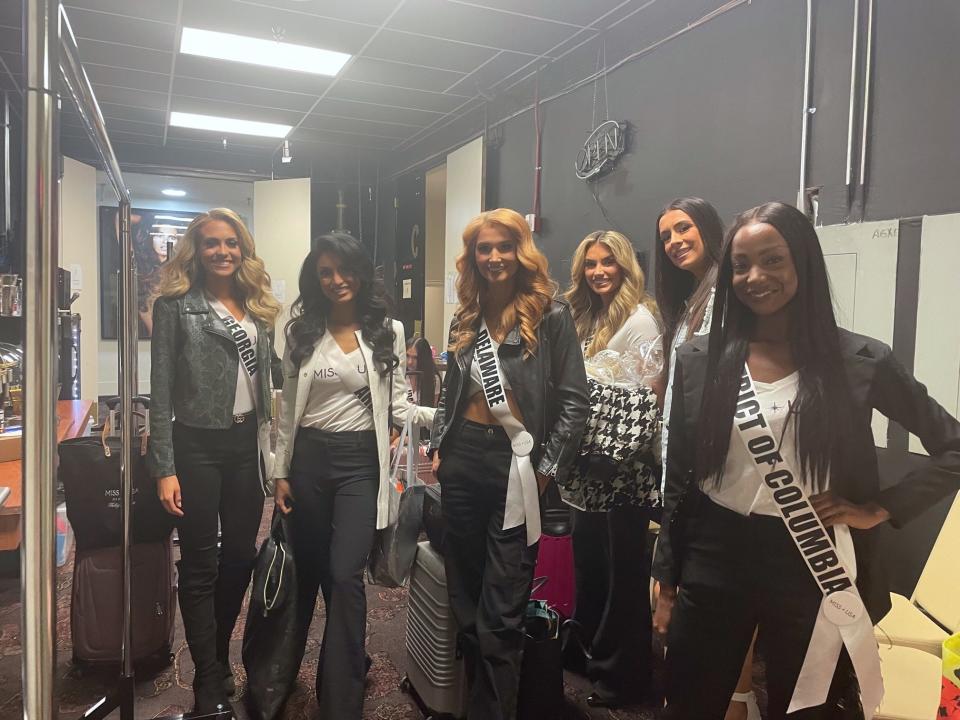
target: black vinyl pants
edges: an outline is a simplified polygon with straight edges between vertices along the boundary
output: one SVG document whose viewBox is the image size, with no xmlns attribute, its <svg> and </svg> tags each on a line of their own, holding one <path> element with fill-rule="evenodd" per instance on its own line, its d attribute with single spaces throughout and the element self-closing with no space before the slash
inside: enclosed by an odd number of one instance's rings
<svg viewBox="0 0 960 720">
<path fill-rule="evenodd" d="M 469 685 L 468 720 L 511 720 L 516 714 L 526 607 L 530 593 L 538 545 L 527 547 L 525 525 L 503 531 L 505 501 L 512 452 L 509 440 L 502 427 L 458 420 L 445 440 L 438 476 L 442 489 L 442 510 L 446 525 L 444 548 L 446 578 L 452 612 L 460 630 L 461 645 L 465 658 Z"/>
<path fill-rule="evenodd" d="M 199 429 L 175 423 L 173 430 L 174 455 L 180 484 L 183 515 L 177 521 L 181 557 L 177 564 L 179 572 L 179 600 L 186 638 L 195 664 L 195 684 L 223 680 L 216 663 L 229 663 L 229 642 L 249 583 L 256 554 L 256 539 L 262 516 L 264 497 L 259 470 L 257 419 L 253 416 L 224 430 Z M 221 537 L 218 550 L 218 528 Z"/>
<path fill-rule="evenodd" d="M 581 638 L 593 657 L 586 661 L 586 672 L 596 693 L 605 699 L 631 701 L 641 700 L 649 689 L 651 670 L 652 619 L 649 600 L 650 560 L 645 551 L 651 511 L 645 508 L 624 506 L 601 512 L 574 511 L 573 539 L 576 586 L 576 606 L 573 619 L 579 624 Z M 578 652 L 577 648 L 568 647 L 567 651 Z"/>
<path fill-rule="evenodd" d="M 301 427 L 296 436 L 289 480 L 293 497 L 293 512 L 289 515 L 297 574 L 300 641 L 305 642 L 316 604 L 318 589 L 322 591 L 326 612 L 326 620 L 315 684 L 322 717 L 340 720 L 361 720 L 366 669 L 365 639 L 366 631 L 366 596 L 363 576 L 376 528 L 378 491 L 381 478 L 375 431 L 329 432 Z"/>
<path fill-rule="evenodd" d="M 698 493 L 690 505 L 682 557 L 681 583 L 668 634 L 666 666 L 667 717 L 679 720 L 723 720 L 754 631 L 758 627 L 758 649 L 765 662 L 768 699 L 767 720 L 828 720 L 859 717 L 857 709 L 839 716 L 834 709 L 840 699 L 856 698 L 856 680 L 844 650 L 841 655 L 826 705 L 786 714 L 820 606 L 822 595 L 779 517 L 753 515 L 746 517 L 726 509 Z"/>
</svg>

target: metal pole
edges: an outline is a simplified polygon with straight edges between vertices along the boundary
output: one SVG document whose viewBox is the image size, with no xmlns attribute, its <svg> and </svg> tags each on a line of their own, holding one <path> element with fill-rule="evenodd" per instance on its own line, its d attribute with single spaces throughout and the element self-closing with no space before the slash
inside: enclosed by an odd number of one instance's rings
<svg viewBox="0 0 960 720">
<path fill-rule="evenodd" d="M 855 99 L 858 71 L 859 0 L 854 0 L 853 25 L 851 51 L 850 88 L 849 92 L 848 121 L 845 175 L 845 182 L 848 194 L 847 203 L 848 211 L 852 204 L 854 183 L 853 182 L 853 154 L 855 111 Z"/>
<path fill-rule="evenodd" d="M 799 184 L 796 207 L 806 213 L 807 209 L 805 198 L 807 179 L 807 166 L 809 123 L 809 109 L 812 41 L 812 0 L 806 0 L 806 22 L 805 45 L 802 118 Z"/>
<path fill-rule="evenodd" d="M 870 91 L 873 59 L 872 54 L 874 15 L 875 0 L 869 0 L 868 7 L 866 48 L 866 62 L 862 108 L 862 120 L 860 166 L 860 173 L 859 182 L 860 186 L 861 220 L 865 212 L 866 204 L 866 177 L 868 145 L 868 136 L 870 109 Z"/>
<path fill-rule="evenodd" d="M 3 172 L 4 184 L 3 191 L 4 225 L 3 231 L 8 243 L 11 242 L 10 234 L 12 228 L 11 209 L 11 160 L 10 156 L 11 146 L 10 141 L 12 130 L 9 93 L 4 91 L 3 136 Z"/>
<path fill-rule="evenodd" d="M 56 441 L 57 332 L 56 275 L 58 252 L 58 186 L 54 131 L 58 102 L 55 92 L 58 4 L 55 0 L 23 0 L 24 53 L 26 66 L 25 123 L 25 219 L 24 374 L 23 531 L 21 548 L 23 716 L 26 720 L 47 720 L 57 717 L 54 703 L 55 633 L 55 527 L 54 480 Z"/>
<path fill-rule="evenodd" d="M 121 253 L 121 268 L 120 287 L 121 299 L 120 349 L 121 355 L 120 374 L 121 440 L 123 451 L 121 463 L 122 485 L 122 522 L 123 530 L 122 557 L 123 566 L 122 595 L 123 608 L 131 607 L 131 508 L 133 479 L 132 457 L 135 438 L 135 422 L 133 414 L 133 400 L 137 390 L 137 353 L 138 318 L 136 295 L 136 281 L 131 231 L 130 204 L 124 199 L 119 206 L 119 222 Z M 124 612 L 122 626 L 122 670 L 124 678 L 133 678 L 132 624 L 130 614 Z"/>
</svg>

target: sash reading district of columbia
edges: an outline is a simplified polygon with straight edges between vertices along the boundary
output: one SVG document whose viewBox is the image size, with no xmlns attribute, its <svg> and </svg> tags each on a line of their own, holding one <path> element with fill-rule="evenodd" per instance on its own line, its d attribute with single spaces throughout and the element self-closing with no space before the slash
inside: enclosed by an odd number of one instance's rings
<svg viewBox="0 0 960 720">
<path fill-rule="evenodd" d="M 504 516 L 503 531 L 526 524 L 527 546 L 533 545 L 541 537 L 541 523 L 539 507 L 539 489 L 530 456 L 534 443 L 533 438 L 520 421 L 513 416 L 508 406 L 502 371 L 497 353 L 493 349 L 489 331 L 483 319 L 476 341 L 474 352 L 474 360 L 480 371 L 484 395 L 491 412 L 501 424 L 510 439 L 513 453 L 509 475 Z"/>
<path fill-rule="evenodd" d="M 823 595 L 823 600 L 787 713 L 823 704 L 826 700 L 842 647 L 846 646 L 859 682 L 862 705 L 866 720 L 871 720 L 884 695 L 878 650 L 871 621 L 856 587 L 856 560 L 849 528 L 845 525 L 835 525 L 836 545 L 811 504 L 801 484 L 801 477 L 778 451 L 776 440 L 767 426 L 751 375 L 745 363 L 735 412 L 735 426 L 761 478 L 761 484 L 772 497 L 787 530 Z"/>
</svg>

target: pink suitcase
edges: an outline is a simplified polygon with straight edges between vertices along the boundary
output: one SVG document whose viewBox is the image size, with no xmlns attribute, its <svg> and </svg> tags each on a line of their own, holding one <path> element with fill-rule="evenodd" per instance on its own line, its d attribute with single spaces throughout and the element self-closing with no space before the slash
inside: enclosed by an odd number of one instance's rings
<svg viewBox="0 0 960 720">
<path fill-rule="evenodd" d="M 541 585 L 534 581 L 534 590 L 530 598 L 544 600 L 559 613 L 562 619 L 572 618 L 575 606 L 575 583 L 572 535 L 553 536 L 545 534 L 540 537 L 537 563 L 534 574 L 536 579 L 547 578 Z"/>
</svg>

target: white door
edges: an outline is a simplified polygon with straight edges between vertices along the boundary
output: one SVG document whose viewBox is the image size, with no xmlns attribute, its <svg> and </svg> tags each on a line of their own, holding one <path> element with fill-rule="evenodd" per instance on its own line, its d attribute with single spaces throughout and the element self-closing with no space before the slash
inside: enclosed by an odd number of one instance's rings
<svg viewBox="0 0 960 720">
<path fill-rule="evenodd" d="M 872 337 L 891 345 L 893 341 L 899 220 L 890 220 L 850 225 L 837 225 L 818 228 L 832 289 L 838 326 L 856 333 Z M 876 446 L 886 447 L 888 420 L 875 411 L 872 425 Z"/>
</svg>

